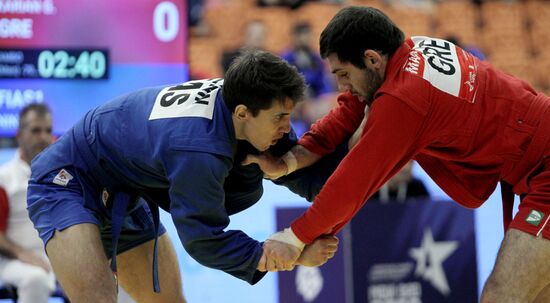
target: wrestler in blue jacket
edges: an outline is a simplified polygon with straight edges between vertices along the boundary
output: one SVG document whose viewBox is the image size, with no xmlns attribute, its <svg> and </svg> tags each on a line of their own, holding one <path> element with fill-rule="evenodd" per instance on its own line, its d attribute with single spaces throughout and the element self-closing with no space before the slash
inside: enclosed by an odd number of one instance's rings
<svg viewBox="0 0 550 303">
<path fill-rule="evenodd" d="M 240 166 L 246 154 L 258 152 L 249 142 L 236 140 L 229 111 L 225 104 L 221 91 L 223 79 L 211 79 L 172 86 L 144 89 L 118 98 L 91 111 L 55 144 L 35 159 L 32 166 L 32 183 L 36 185 L 30 187 L 29 211 L 32 219 L 41 211 L 39 203 L 33 204 L 32 195 L 39 196 L 43 193 L 32 188 L 44 183 L 55 183 L 64 169 L 70 177 L 78 179 L 83 191 L 85 207 L 112 220 L 114 226 L 123 218 L 127 207 L 134 209 L 144 203 L 135 200 L 140 197 L 148 201 L 152 212 L 157 205 L 170 213 L 182 243 L 188 253 L 201 264 L 222 270 L 253 285 L 265 274 L 255 269 L 262 252 L 261 243 L 249 237 L 242 231 L 225 229 L 229 223 L 229 215 L 242 211 L 258 201 L 262 193 L 262 172 L 257 165 Z M 345 153 L 341 151 L 307 170 L 301 170 L 277 181 L 309 200 L 313 198 Z M 277 156 L 285 152 L 297 141 L 293 134 L 287 134 L 269 149 Z M 45 242 L 51 238 L 55 229 L 62 230 L 68 224 L 57 220 L 56 225 L 38 231 Z M 105 191 L 111 199 L 97 199 Z M 126 198 L 131 206 L 120 208 Z M 37 218 L 34 225 L 41 226 Z M 176 124 L 172 118 L 178 118 Z M 115 256 L 111 250 L 108 254 Z"/>
</svg>

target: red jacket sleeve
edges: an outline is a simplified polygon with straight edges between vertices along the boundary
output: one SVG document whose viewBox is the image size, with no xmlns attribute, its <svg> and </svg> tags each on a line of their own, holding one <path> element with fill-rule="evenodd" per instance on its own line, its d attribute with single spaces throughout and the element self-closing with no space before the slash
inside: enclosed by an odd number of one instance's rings
<svg viewBox="0 0 550 303">
<path fill-rule="evenodd" d="M 4 188 L 0 187 L 0 230 L 1 234 L 6 232 L 9 213 L 9 204 L 7 194 Z"/>
<path fill-rule="evenodd" d="M 326 116 L 314 123 L 309 131 L 304 134 L 298 143 L 317 155 L 323 156 L 332 152 L 335 148 L 352 135 L 359 126 L 364 116 L 364 111 L 366 103 L 361 101 L 350 93 L 345 93 L 338 96 L 338 106 L 332 109 Z"/>
<path fill-rule="evenodd" d="M 383 95 L 376 100 L 370 110 L 368 119 L 362 136 L 356 145 L 343 160 L 324 186 L 311 207 L 300 217 L 292 223 L 292 230 L 304 243 L 310 243 L 319 236 L 325 234 L 334 234 L 350 221 L 354 215 L 364 204 L 369 197 L 414 156 L 418 149 L 417 140 L 423 121 L 423 116 L 398 99 L 388 95 Z"/>
</svg>

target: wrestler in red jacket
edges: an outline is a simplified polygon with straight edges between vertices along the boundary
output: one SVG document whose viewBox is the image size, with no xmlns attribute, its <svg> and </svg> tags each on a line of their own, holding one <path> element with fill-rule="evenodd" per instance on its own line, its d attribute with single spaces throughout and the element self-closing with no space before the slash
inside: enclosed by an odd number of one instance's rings
<svg viewBox="0 0 550 303">
<path fill-rule="evenodd" d="M 502 182 L 507 232 L 494 269 L 483 291 L 481 302 L 550 302 L 550 119 L 550 98 L 537 92 L 525 82 L 494 69 L 489 63 L 481 61 L 448 41 L 426 37 L 415 37 L 405 40 L 403 34 L 391 20 L 377 9 L 366 7 L 349 7 L 341 10 L 330 22 L 321 35 L 321 56 L 326 58 L 341 90 L 348 91 L 339 97 L 340 105 L 313 126 L 292 151 L 277 162 L 269 162 L 263 157 L 249 159 L 259 163 L 269 177 L 274 178 L 313 163 L 358 130 L 360 137 L 325 185 L 310 208 L 287 229 L 271 236 L 265 245 L 275 260 L 297 258 L 297 252 L 303 245 L 324 234 L 333 234 L 347 224 L 372 194 L 411 159 L 415 159 L 442 189 L 457 202 L 468 208 L 478 208 L 493 192 L 498 182 Z M 513 193 L 522 196 L 518 214 L 511 220 Z M 369 105 L 364 125 L 359 128 L 363 115 L 361 104 Z"/>
</svg>

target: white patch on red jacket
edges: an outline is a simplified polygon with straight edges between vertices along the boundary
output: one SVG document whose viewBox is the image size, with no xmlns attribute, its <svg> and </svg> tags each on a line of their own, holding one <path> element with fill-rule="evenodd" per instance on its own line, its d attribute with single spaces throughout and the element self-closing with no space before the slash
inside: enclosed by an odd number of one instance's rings
<svg viewBox="0 0 550 303">
<path fill-rule="evenodd" d="M 451 95 L 461 98 L 471 103 L 474 103 L 477 86 L 476 76 L 477 74 L 477 65 L 474 56 L 451 43 L 441 39 L 419 36 L 415 36 L 408 41 L 412 48 L 408 58 L 403 67 L 405 71 L 420 76 L 436 88 Z"/>
</svg>

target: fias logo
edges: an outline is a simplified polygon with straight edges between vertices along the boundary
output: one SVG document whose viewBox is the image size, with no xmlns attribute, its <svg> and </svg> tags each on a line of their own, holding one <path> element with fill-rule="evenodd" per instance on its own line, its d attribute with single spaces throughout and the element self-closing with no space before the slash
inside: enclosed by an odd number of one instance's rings
<svg viewBox="0 0 550 303">
<path fill-rule="evenodd" d="M 319 295 L 322 290 L 324 282 L 322 274 L 320 269 L 316 267 L 312 267 L 298 266 L 296 272 L 296 276 L 295 280 L 297 292 L 299 294 L 302 296 L 305 302 L 313 302 Z"/>
</svg>

